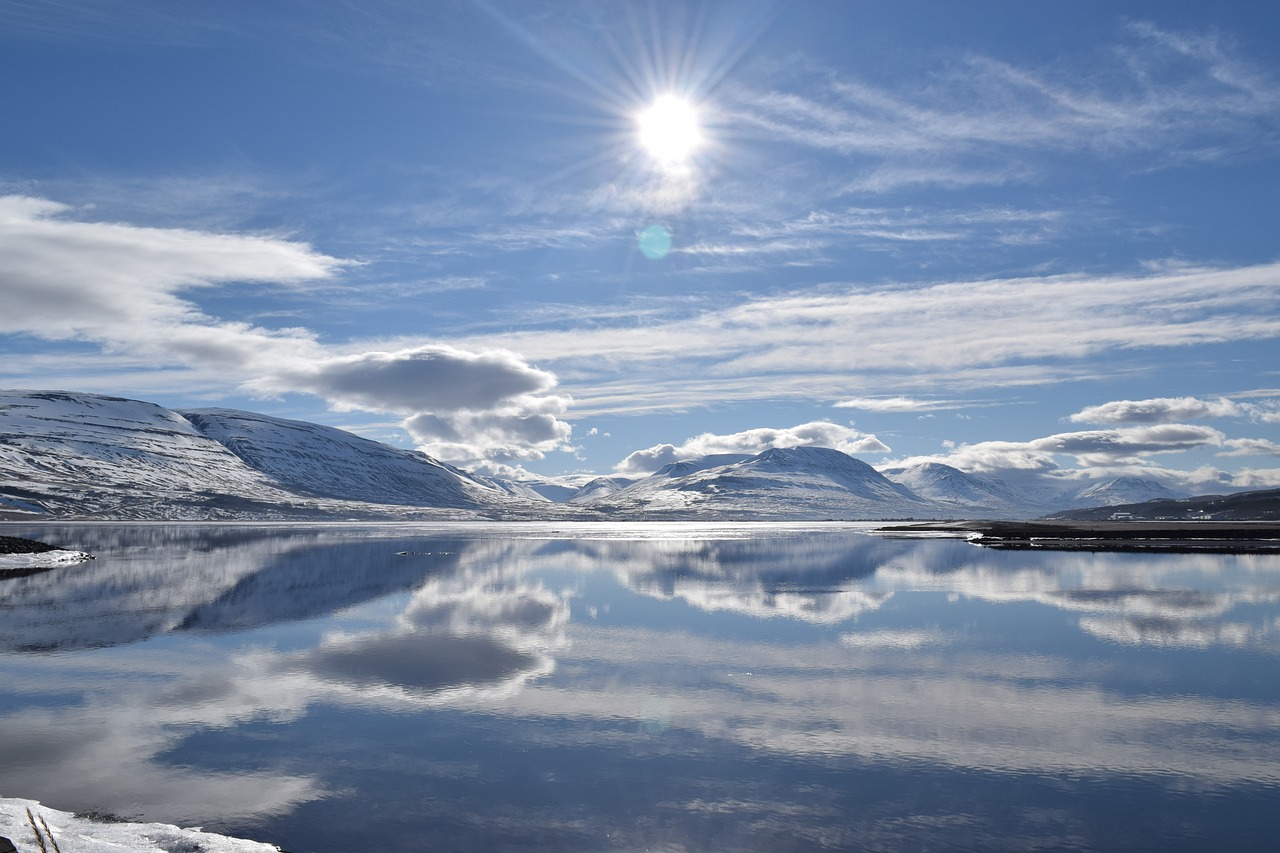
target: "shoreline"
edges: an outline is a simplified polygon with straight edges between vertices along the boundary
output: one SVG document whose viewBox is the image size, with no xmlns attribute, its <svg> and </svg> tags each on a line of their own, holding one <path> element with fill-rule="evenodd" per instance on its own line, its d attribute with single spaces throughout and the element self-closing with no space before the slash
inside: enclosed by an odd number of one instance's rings
<svg viewBox="0 0 1280 853">
<path fill-rule="evenodd" d="M 38 554 L 56 550 L 59 550 L 58 546 L 51 545 L 40 541 L 17 537 L 0 535 L 0 555 L 29 554 Z"/>
<path fill-rule="evenodd" d="M 878 527 L 875 532 L 880 535 L 911 537 L 950 535 L 965 538 L 975 545 L 1000 550 L 1116 551 L 1167 553 L 1223 553 L 1280 554 L 1280 522 L 1266 521 L 1087 521 L 1065 520 L 1003 521 L 968 520 L 964 521 L 924 522 Z"/>
<path fill-rule="evenodd" d="M 84 552 L 71 550 L 39 541 L 18 537 L 0 535 L 0 580 L 5 580 L 26 577 L 46 572 L 61 567 L 94 559 L 93 555 Z"/>
</svg>

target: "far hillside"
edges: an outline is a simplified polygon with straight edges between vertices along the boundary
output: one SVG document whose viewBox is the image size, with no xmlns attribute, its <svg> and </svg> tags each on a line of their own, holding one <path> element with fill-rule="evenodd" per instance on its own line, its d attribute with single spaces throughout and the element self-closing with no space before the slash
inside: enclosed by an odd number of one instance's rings
<svg viewBox="0 0 1280 853">
<path fill-rule="evenodd" d="M 1056 513 L 1048 517 L 1072 520 L 1158 520 L 1273 521 L 1280 520 L 1280 488 L 1223 495 L 1209 495 L 1172 500 L 1154 500 L 1138 503 L 1099 507 Z"/>
</svg>

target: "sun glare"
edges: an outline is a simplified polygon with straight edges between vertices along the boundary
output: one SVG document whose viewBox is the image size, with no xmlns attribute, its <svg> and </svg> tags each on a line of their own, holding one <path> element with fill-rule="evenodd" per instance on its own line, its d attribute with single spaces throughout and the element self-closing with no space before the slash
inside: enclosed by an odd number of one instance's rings
<svg viewBox="0 0 1280 853">
<path fill-rule="evenodd" d="M 640 145 L 662 166 L 681 166 L 685 164 L 703 141 L 696 111 L 688 101 L 673 95 L 662 95 L 636 117 Z"/>
</svg>

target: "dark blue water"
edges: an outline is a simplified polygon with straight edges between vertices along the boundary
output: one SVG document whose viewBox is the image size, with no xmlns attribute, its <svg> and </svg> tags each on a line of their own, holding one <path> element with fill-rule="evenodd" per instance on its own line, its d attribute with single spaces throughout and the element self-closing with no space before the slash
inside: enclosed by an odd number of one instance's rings
<svg viewBox="0 0 1280 853">
<path fill-rule="evenodd" d="M 35 798 L 54 808 L 192 825 L 272 842 L 294 853 L 366 850 L 1274 850 L 1280 830 L 1280 556 L 1069 554 L 985 551 L 958 540 L 878 539 L 851 525 L 473 525 L 427 526 L 1 525 L 0 530 L 96 553 L 98 560 L 0 583 L 0 776 L 4 795 Z"/>
</svg>

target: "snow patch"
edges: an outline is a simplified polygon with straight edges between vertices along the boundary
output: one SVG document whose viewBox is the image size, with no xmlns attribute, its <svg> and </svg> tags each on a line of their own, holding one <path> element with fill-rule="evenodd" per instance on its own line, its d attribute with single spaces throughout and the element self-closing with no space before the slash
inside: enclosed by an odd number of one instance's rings
<svg viewBox="0 0 1280 853">
<path fill-rule="evenodd" d="M 272 845 L 158 823 L 105 822 L 92 820 L 45 807 L 33 800 L 6 798 L 0 800 L 0 834 L 12 841 L 20 853 L 31 853 L 41 848 L 28 819 L 28 809 L 43 834 L 46 826 L 59 848 L 66 853 L 139 853 L 185 851 L 201 851 L 205 853 L 280 853 L 280 848 Z M 49 835 L 44 833 L 47 845 Z"/>
</svg>

